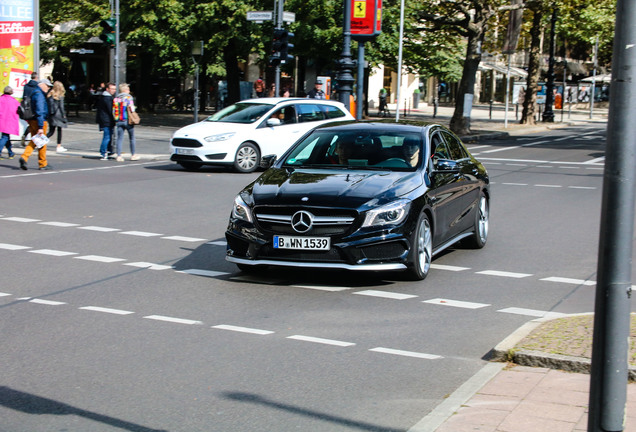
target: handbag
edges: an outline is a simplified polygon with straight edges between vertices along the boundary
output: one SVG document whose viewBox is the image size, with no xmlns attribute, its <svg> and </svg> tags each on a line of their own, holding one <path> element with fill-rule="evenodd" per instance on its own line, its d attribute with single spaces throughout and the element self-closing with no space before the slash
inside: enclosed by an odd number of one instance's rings
<svg viewBox="0 0 636 432">
<path fill-rule="evenodd" d="M 130 105 L 129 105 L 127 109 L 128 119 L 128 124 L 131 125 L 136 125 L 140 124 L 140 118 L 137 112 L 133 111 Z"/>
</svg>

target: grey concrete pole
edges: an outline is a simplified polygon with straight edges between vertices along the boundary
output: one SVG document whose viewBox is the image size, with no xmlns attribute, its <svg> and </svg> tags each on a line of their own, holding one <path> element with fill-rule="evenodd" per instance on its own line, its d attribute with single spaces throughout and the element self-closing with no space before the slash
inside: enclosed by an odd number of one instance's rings
<svg viewBox="0 0 636 432">
<path fill-rule="evenodd" d="M 629 0 L 617 0 L 616 23 L 613 53 L 612 86 L 607 135 L 606 157 L 604 175 L 595 311 L 589 407 L 588 432 L 610 432 L 623 431 L 628 377 L 628 357 L 629 347 L 632 247 L 636 183 L 636 140 L 636 121 L 636 48 L 636 2 Z"/>
</svg>

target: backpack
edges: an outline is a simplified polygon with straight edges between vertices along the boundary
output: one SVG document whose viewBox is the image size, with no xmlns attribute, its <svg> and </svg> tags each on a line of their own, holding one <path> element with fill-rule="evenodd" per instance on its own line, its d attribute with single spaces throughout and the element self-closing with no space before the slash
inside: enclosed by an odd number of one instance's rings
<svg viewBox="0 0 636 432">
<path fill-rule="evenodd" d="M 20 103 L 19 114 L 22 119 L 27 120 L 33 119 L 36 117 L 35 113 L 32 108 L 32 103 L 31 98 L 32 97 L 28 96 L 23 98 L 22 102 Z"/>
</svg>

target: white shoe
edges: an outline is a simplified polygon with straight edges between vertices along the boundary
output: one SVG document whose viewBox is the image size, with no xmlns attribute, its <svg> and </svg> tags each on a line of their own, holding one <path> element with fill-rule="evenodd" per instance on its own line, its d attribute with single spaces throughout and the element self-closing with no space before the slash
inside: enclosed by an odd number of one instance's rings
<svg viewBox="0 0 636 432">
<path fill-rule="evenodd" d="M 102 161 L 107 161 L 109 158 L 107 156 L 103 156 L 99 159 Z"/>
<path fill-rule="evenodd" d="M 57 146 L 56 152 L 60 153 L 62 152 L 66 152 L 68 151 L 65 147 L 61 146 L 59 146 L 58 148 Z"/>
<path fill-rule="evenodd" d="M 130 159 L 132 161 L 136 161 L 140 159 L 141 158 L 137 155 L 132 155 Z"/>
<path fill-rule="evenodd" d="M 117 156 L 116 159 L 117 162 L 123 162 L 124 160 L 125 159 L 121 156 Z"/>
</svg>

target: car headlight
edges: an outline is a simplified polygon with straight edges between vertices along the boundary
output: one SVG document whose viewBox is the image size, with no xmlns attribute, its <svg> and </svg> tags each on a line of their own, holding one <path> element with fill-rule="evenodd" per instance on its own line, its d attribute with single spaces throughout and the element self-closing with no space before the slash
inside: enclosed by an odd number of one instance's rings
<svg viewBox="0 0 636 432">
<path fill-rule="evenodd" d="M 241 197 L 240 195 L 237 195 L 234 200 L 234 202 L 231 215 L 233 219 L 243 220 L 248 222 L 253 223 L 253 218 L 251 210 L 249 207 Z"/>
<path fill-rule="evenodd" d="M 226 133 L 214 135 L 209 136 L 204 138 L 204 141 L 208 142 L 212 142 L 225 141 L 233 137 L 236 133 L 234 132 L 229 132 L 231 133 Z"/>
<path fill-rule="evenodd" d="M 390 225 L 396 225 L 404 221 L 408 214 L 411 203 L 411 201 L 406 199 L 401 199 L 368 211 L 367 212 L 362 227 Z"/>
</svg>

